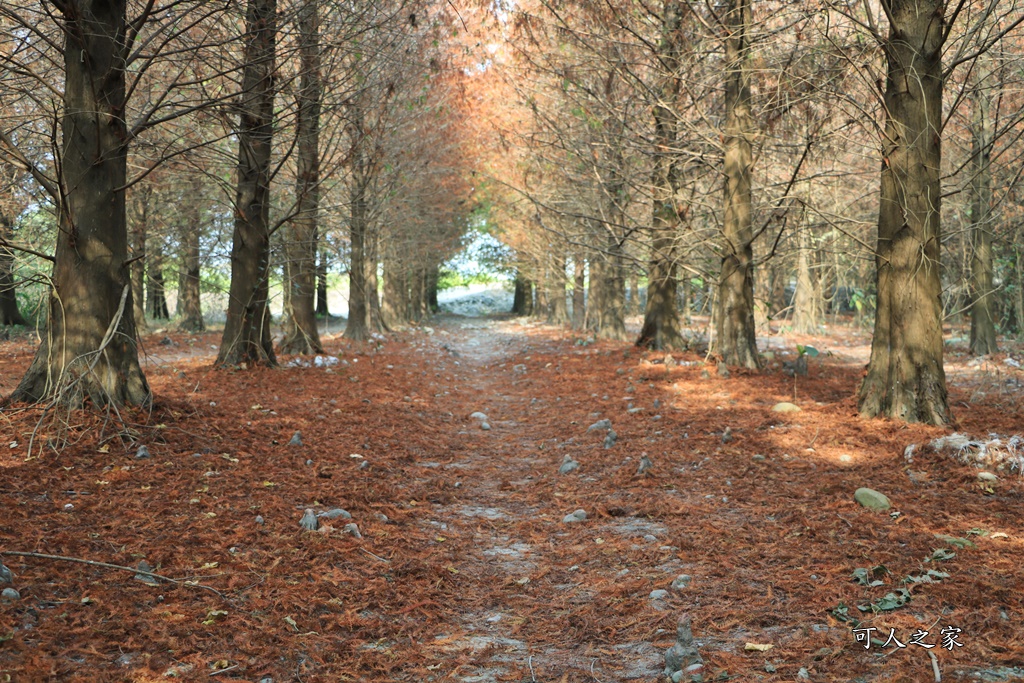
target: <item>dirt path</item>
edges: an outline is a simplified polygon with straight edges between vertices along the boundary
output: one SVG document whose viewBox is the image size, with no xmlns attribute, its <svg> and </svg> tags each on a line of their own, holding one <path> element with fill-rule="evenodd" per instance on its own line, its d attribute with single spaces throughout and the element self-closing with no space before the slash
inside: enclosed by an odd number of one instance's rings
<svg viewBox="0 0 1024 683">
<path fill-rule="evenodd" d="M 237 371 L 211 369 L 213 336 L 174 335 L 155 347 L 147 372 L 160 404 L 121 423 L 104 415 L 63 415 L 23 409 L 0 415 L 11 447 L 0 451 L 0 550 L 34 551 L 134 567 L 142 557 L 166 575 L 200 581 L 219 593 L 177 585 L 148 586 L 127 574 L 6 556 L 22 598 L 0 605 L 0 680 L 157 681 L 166 679 L 317 683 L 322 681 L 516 683 L 659 681 L 678 617 L 689 614 L 705 665 L 704 680 L 825 681 L 933 680 L 931 657 L 923 648 L 865 651 L 852 634 L 853 620 L 906 641 L 915 629 L 962 628 L 964 648 L 935 650 L 945 680 L 1012 680 L 1024 662 L 1024 568 L 1020 563 L 1022 484 L 1016 474 L 979 487 L 975 469 L 924 453 L 908 464 L 903 449 L 947 431 L 857 418 L 852 397 L 859 369 L 826 356 L 812 364 L 810 378 L 791 378 L 776 370 L 721 377 L 694 354 L 652 354 L 621 343 L 590 343 L 563 331 L 515 321 L 450 318 L 362 345 L 327 336 L 330 364 Z M 994 374 L 990 390 L 952 388 L 964 432 L 1012 434 L 1024 421 L 1005 386 L 1013 377 Z M 318 533 L 303 532 L 297 524 L 305 510 L 347 509 L 361 534 L 345 533 L 345 519 L 324 520 Z M 873 513 L 852 501 L 860 485 L 884 491 L 900 514 Z M 28 364 L 32 348 L 6 347 L 2 369 L 12 379 Z M 902 589 L 912 598 L 896 610 L 858 610 Z M 29 436 L 41 443 L 63 438 L 64 450 L 25 458 Z M 851 580 L 854 570 L 877 568 L 882 586 L 862 586 Z M 930 568 L 949 576 L 935 582 L 906 582 Z M 607 418 L 618 438 L 606 448 L 607 430 L 587 427 Z M 772 412 L 779 401 L 794 401 L 801 413 Z M 574 472 L 558 473 L 566 455 L 580 464 Z M 644 454 L 654 462 L 650 473 L 636 472 Z M 581 508 L 587 519 L 567 524 L 563 518 Z M 148 445 L 151 458 L 135 458 L 139 443 Z M 969 538 L 973 546 L 950 546 L 949 538 Z M 746 643 L 773 646 L 766 652 L 747 650 Z M 930 560 L 938 546 L 955 554 Z"/>
</svg>

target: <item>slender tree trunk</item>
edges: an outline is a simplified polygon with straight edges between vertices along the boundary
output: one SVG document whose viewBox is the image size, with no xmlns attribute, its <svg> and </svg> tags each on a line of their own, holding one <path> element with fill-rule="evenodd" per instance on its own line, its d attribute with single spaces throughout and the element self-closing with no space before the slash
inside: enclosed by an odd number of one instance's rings
<svg viewBox="0 0 1024 683">
<path fill-rule="evenodd" d="M 370 316 L 366 260 L 368 229 L 366 213 L 367 212 L 364 183 L 358 181 L 353 182 L 351 201 L 350 234 L 349 303 L 349 314 L 344 336 L 349 339 L 364 340 L 369 337 Z"/>
<path fill-rule="evenodd" d="M 270 165 L 272 146 L 275 88 L 274 81 L 277 22 L 277 0 L 249 0 L 247 7 L 243 78 L 238 136 L 239 151 L 228 314 L 217 362 L 219 366 L 263 363 L 274 365 L 276 361 L 270 331 L 270 312 L 268 306 L 268 288 L 270 249 L 269 217 L 270 201 Z"/>
<path fill-rule="evenodd" d="M 205 328 L 201 305 L 201 257 L 202 213 L 200 208 L 199 199 L 202 189 L 201 181 L 196 177 L 191 184 L 191 195 L 193 199 L 185 208 L 185 218 L 180 235 L 180 258 L 178 308 L 178 329 L 187 332 L 202 332 Z"/>
<path fill-rule="evenodd" d="M 636 265 L 634 264 L 629 266 L 628 271 L 628 284 L 629 288 L 627 308 L 627 315 L 632 316 L 639 315 L 641 311 L 641 291 L 639 279 L 639 271 Z"/>
<path fill-rule="evenodd" d="M 726 69 L 724 147 L 725 201 L 723 224 L 722 258 L 717 305 L 717 349 L 727 364 L 757 369 L 760 363 L 756 347 L 753 286 L 753 261 L 752 190 L 751 171 L 752 161 L 751 138 L 749 40 L 747 33 L 751 24 L 751 0 L 730 0 L 726 20 L 728 32 L 725 42 Z"/>
<path fill-rule="evenodd" d="M 876 260 L 878 302 L 870 362 L 859 393 L 859 411 L 864 417 L 885 416 L 906 421 L 944 425 L 950 418 L 943 365 L 942 316 L 940 269 L 940 191 L 942 99 L 943 80 L 941 60 L 945 29 L 943 0 L 892 0 L 890 34 L 884 45 L 888 66 L 885 96 L 886 119 Z"/>
<path fill-rule="evenodd" d="M 680 219 L 677 203 L 679 161 L 676 157 L 678 127 L 672 107 L 678 99 L 680 86 L 679 75 L 679 33 L 682 17 L 682 4 L 676 0 L 664 2 L 662 34 L 659 50 L 662 73 L 659 79 L 653 111 L 654 121 L 654 169 L 652 175 L 653 204 L 651 258 L 648 270 L 648 286 L 643 325 L 636 345 L 660 350 L 677 349 L 683 346 L 676 300 L 678 286 L 676 255 Z"/>
<path fill-rule="evenodd" d="M 316 279 L 316 256 L 320 183 L 319 160 L 319 134 L 322 91 L 320 60 L 319 0 L 303 0 L 298 10 L 298 19 L 300 42 L 300 89 L 297 106 L 297 134 L 298 143 L 296 192 L 298 200 L 298 211 L 290 226 L 286 252 L 289 271 L 289 310 L 292 332 L 281 341 L 281 352 L 303 354 L 322 353 L 315 311 Z"/>
<path fill-rule="evenodd" d="M 163 239 L 157 236 L 158 243 L 154 244 L 149 250 L 147 269 L 146 308 L 149 316 L 155 320 L 166 320 L 170 318 L 166 297 L 164 275 L 163 271 L 165 262 L 165 257 L 162 244 L 159 243 Z"/>
<path fill-rule="evenodd" d="M 990 115 L 990 95 L 987 88 L 991 87 L 992 61 L 988 56 L 978 57 L 975 67 L 976 74 L 973 93 L 972 132 L 971 234 L 972 240 L 971 275 L 971 317 L 970 348 L 973 355 L 988 355 L 998 351 L 994 316 L 995 302 L 993 283 L 993 268 L 991 202 L 992 197 L 990 160 L 994 131 L 994 124 Z"/>
<path fill-rule="evenodd" d="M 70 405 L 81 405 L 87 398 L 97 405 L 150 404 L 150 388 L 139 365 L 129 269 L 125 193 L 127 174 L 127 135 L 125 119 L 126 0 L 70 0 L 60 5 L 64 18 L 64 106 L 60 168 L 61 205 L 49 308 L 49 326 L 35 357 L 12 398 L 34 402 L 51 397 Z"/>
<path fill-rule="evenodd" d="M 797 257 L 797 276 L 794 300 L 793 328 L 796 333 L 809 334 L 816 331 L 818 323 L 818 298 L 810 265 L 811 249 L 809 226 L 804 225 L 799 233 L 799 245 Z"/>
<path fill-rule="evenodd" d="M 577 330 L 584 329 L 586 325 L 586 262 L 582 254 L 578 253 L 573 257 L 574 268 L 573 279 L 572 304 L 572 328 Z"/>
<path fill-rule="evenodd" d="M 391 253 L 391 249 L 385 248 L 383 288 L 381 307 L 382 319 L 389 329 L 397 329 L 403 326 L 408 320 L 408 306 L 406 290 L 408 285 L 408 276 L 400 261 Z"/>
<path fill-rule="evenodd" d="M 146 309 L 147 303 L 145 287 L 146 281 L 146 269 L 147 259 L 146 248 L 148 225 L 150 185 L 139 185 L 134 188 L 132 204 L 133 208 L 130 232 L 132 262 L 130 268 L 130 275 L 132 290 L 133 308 L 137 331 L 142 334 L 146 329 Z"/>
<path fill-rule="evenodd" d="M 328 257 L 326 249 L 321 249 L 317 266 L 317 280 L 316 303 L 315 313 L 319 317 L 329 317 L 327 278 L 328 262 Z"/>
<path fill-rule="evenodd" d="M 430 314 L 435 314 L 440 310 L 439 305 L 438 294 L 440 275 L 440 265 L 435 265 L 427 270 L 426 279 L 426 293 L 427 307 Z"/>
</svg>

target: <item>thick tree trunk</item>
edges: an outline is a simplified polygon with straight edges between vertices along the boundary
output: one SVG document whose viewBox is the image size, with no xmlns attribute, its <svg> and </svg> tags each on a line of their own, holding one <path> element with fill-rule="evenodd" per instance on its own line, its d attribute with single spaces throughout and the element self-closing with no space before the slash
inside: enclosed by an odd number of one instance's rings
<svg viewBox="0 0 1024 683">
<path fill-rule="evenodd" d="M 170 316 L 166 298 L 164 272 L 165 257 L 162 244 L 162 238 L 157 237 L 158 242 L 149 249 L 147 269 L 146 305 L 148 315 L 155 320 L 168 320 Z"/>
<path fill-rule="evenodd" d="M 893 0 L 890 9 L 892 24 L 884 49 L 887 59 L 885 147 L 881 173 L 880 204 L 876 261 L 878 302 L 870 362 L 859 393 L 859 411 L 864 417 L 885 416 L 910 422 L 945 424 L 950 418 L 943 365 L 942 315 L 940 269 L 940 187 L 942 100 L 943 85 L 941 59 L 945 29 L 943 0 Z"/>
<path fill-rule="evenodd" d="M 550 255 L 552 266 L 549 278 L 550 286 L 550 304 L 547 322 L 554 325 L 565 325 L 569 320 L 566 296 L 566 255 L 560 250 Z"/>
<path fill-rule="evenodd" d="M 679 183 L 680 161 L 676 156 L 678 127 L 672 105 L 677 101 L 680 89 L 679 72 L 679 33 L 682 16 L 682 5 L 676 1 L 666 1 L 664 7 L 662 39 L 659 45 L 659 57 L 663 72 L 659 79 L 653 111 L 654 121 L 654 169 L 652 175 L 652 195 L 653 205 L 651 259 L 648 271 L 647 298 L 642 328 L 636 345 L 661 350 L 682 348 L 683 344 L 676 301 L 678 287 L 676 253 L 680 217 L 677 205 L 677 195 Z"/>
<path fill-rule="evenodd" d="M 300 67 L 301 71 L 297 111 L 297 134 L 298 143 L 296 192 L 298 200 L 298 213 L 290 223 L 287 248 L 289 300 L 290 332 L 281 342 L 281 350 L 285 353 L 309 354 L 322 352 L 315 312 L 316 278 L 316 260 L 319 200 L 319 133 L 322 90 L 320 64 L 319 0 L 304 0 L 299 8 L 298 24 L 301 47 Z"/>
<path fill-rule="evenodd" d="M 533 286 L 532 282 L 520 273 L 517 273 L 514 283 L 514 294 L 513 303 L 511 311 L 512 315 L 527 316 L 532 315 L 533 307 Z"/>
<path fill-rule="evenodd" d="M 724 207 L 722 257 L 716 316 L 716 349 L 727 364 L 757 369 L 760 363 L 756 347 L 753 286 L 753 264 L 752 187 L 751 172 L 752 160 L 751 139 L 749 40 L 747 33 L 751 24 L 751 0 L 730 0 L 726 21 L 728 32 L 725 42 L 726 70 L 724 144 L 725 203 Z"/>
<path fill-rule="evenodd" d="M 586 325 L 586 262 L 583 256 L 578 253 L 573 258 L 574 267 L 573 280 L 572 303 L 572 319 L 571 324 L 572 328 L 577 330 L 584 329 Z"/>
<path fill-rule="evenodd" d="M 76 407 L 88 399 L 97 405 L 150 404 L 151 392 L 139 364 L 129 270 L 125 191 L 127 176 L 127 133 L 124 119 L 125 103 L 126 0 L 72 0 L 61 4 L 64 15 L 64 56 L 65 74 L 60 167 L 61 205 L 49 308 L 49 325 L 34 360 L 12 397 L 16 400 L 38 401 L 48 397 Z"/>
<path fill-rule="evenodd" d="M 201 257 L 200 246 L 202 230 L 202 216 L 199 200 L 202 188 L 201 181 L 196 177 L 191 183 L 191 195 L 193 199 L 185 208 L 186 213 L 180 234 L 180 259 L 178 301 L 177 313 L 179 330 L 189 332 L 202 332 L 205 328 L 201 305 Z"/>
<path fill-rule="evenodd" d="M 426 293 L 427 307 L 430 314 L 435 314 L 440 310 L 439 306 L 438 293 L 439 283 L 440 277 L 439 266 L 436 265 L 427 270 L 426 277 Z"/>
<path fill-rule="evenodd" d="M 353 186 L 350 226 L 349 308 L 349 314 L 344 336 L 349 339 L 364 340 L 369 337 L 370 311 L 369 304 L 366 259 L 367 237 L 366 204 L 361 183 L 356 182 Z"/>
<path fill-rule="evenodd" d="M 818 323 L 819 301 L 810 265 L 811 249 L 809 226 L 804 225 L 800 231 L 797 259 L 797 277 L 794 298 L 793 328 L 795 332 L 802 334 L 810 334 L 817 330 Z"/>
<path fill-rule="evenodd" d="M 625 328 L 625 279 L 620 247 L 614 237 L 609 234 L 605 253 L 595 255 L 590 264 L 590 291 L 588 309 L 588 323 L 597 338 L 624 341 L 629 339 Z"/>
<path fill-rule="evenodd" d="M 0 325 L 27 325 L 27 322 L 21 314 L 17 302 L 15 277 L 14 279 L 15 256 L 13 250 L 0 245 Z M 6 240 L 10 238 L 13 226 L 13 221 L 7 213 L 0 208 L 0 240 Z"/>
<path fill-rule="evenodd" d="M 270 198 L 270 165 L 272 146 L 275 90 L 274 81 L 277 22 L 277 0 L 249 0 L 247 8 L 243 75 L 238 136 L 239 151 L 228 314 L 217 362 L 221 366 L 242 364 L 277 364 L 270 332 L 271 315 L 268 306 L 268 289 L 270 246 L 269 220 Z"/>
<path fill-rule="evenodd" d="M 381 306 L 382 319 L 389 329 L 397 329 L 405 325 L 408 320 L 408 275 L 400 262 L 385 249 L 383 288 Z"/>
<path fill-rule="evenodd" d="M 971 234 L 972 240 L 971 275 L 971 317 L 970 348 L 973 355 L 985 355 L 997 352 L 997 344 L 994 309 L 996 304 L 994 295 L 991 208 L 992 195 L 990 162 L 991 150 L 994 134 L 992 118 L 989 111 L 992 63 L 990 58 L 983 56 L 976 61 L 973 93 L 972 132 Z"/>
</svg>

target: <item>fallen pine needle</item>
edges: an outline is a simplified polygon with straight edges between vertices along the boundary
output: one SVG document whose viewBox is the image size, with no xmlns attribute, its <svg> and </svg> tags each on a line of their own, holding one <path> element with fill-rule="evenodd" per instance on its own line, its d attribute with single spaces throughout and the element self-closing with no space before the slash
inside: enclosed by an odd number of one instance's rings
<svg viewBox="0 0 1024 683">
<path fill-rule="evenodd" d="M 5 555 L 43 559 L 63 561 L 85 564 L 92 566 L 125 571 L 148 576 L 177 585 L 199 588 L 212 592 L 225 600 L 229 600 L 223 593 L 211 587 L 196 583 L 191 583 L 185 580 L 175 579 L 151 572 L 135 568 L 79 558 L 31 552 L 4 550 L 0 554 Z"/>
</svg>

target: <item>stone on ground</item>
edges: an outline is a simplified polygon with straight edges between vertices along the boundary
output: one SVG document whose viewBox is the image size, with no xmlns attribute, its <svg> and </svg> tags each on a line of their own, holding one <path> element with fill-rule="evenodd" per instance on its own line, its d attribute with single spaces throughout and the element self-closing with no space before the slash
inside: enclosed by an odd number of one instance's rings
<svg viewBox="0 0 1024 683">
<path fill-rule="evenodd" d="M 12 571 L 6 566 L 0 563 L 0 584 L 13 583 L 14 575 Z"/>
<path fill-rule="evenodd" d="M 336 508 L 322 512 L 317 515 L 320 518 L 324 518 L 332 520 L 337 518 L 352 519 L 352 515 L 344 509 Z"/>
<path fill-rule="evenodd" d="M 134 577 L 134 579 L 151 586 L 159 585 L 158 579 L 150 575 L 155 569 L 144 559 L 138 563 L 137 569 L 141 573 L 137 573 Z"/>
<path fill-rule="evenodd" d="M 485 413 L 477 411 L 471 414 L 468 418 L 483 421 L 487 421 L 488 417 Z"/>
<path fill-rule="evenodd" d="M 358 539 L 362 539 L 362 535 L 356 523 L 348 523 L 343 528 L 343 532 L 347 534 L 351 535 Z"/>
<path fill-rule="evenodd" d="M 890 501 L 884 494 L 869 488 L 862 487 L 856 490 L 854 496 L 855 500 L 861 505 L 869 509 L 882 511 L 890 509 L 891 505 Z"/>
<path fill-rule="evenodd" d="M 303 444 L 302 436 L 300 431 L 296 431 L 293 435 L 288 443 L 289 446 L 302 446 Z"/>
<path fill-rule="evenodd" d="M 646 454 L 642 454 L 639 466 L 637 472 L 638 475 L 644 475 L 653 469 L 654 465 L 650 458 Z"/>
<path fill-rule="evenodd" d="M 674 680 L 682 680 L 681 676 L 677 678 L 675 674 L 682 672 L 686 674 L 699 673 L 703 666 L 702 658 L 695 645 L 691 625 L 691 619 L 687 614 L 679 618 L 677 629 L 677 641 L 666 652 L 665 657 L 666 667 L 664 672 L 666 676 L 670 677 Z"/>
<path fill-rule="evenodd" d="M 151 458 L 151 453 L 146 445 L 140 445 L 135 455 L 135 459 L 147 459 Z"/>
<path fill-rule="evenodd" d="M 0 593 L 0 598 L 4 602 L 14 602 L 20 600 L 21 597 L 19 591 L 9 587 L 4 589 Z"/>
<path fill-rule="evenodd" d="M 802 409 L 798 406 L 789 402 L 781 402 L 774 405 L 772 409 L 773 412 L 784 413 L 790 413 L 801 412 Z"/>
<path fill-rule="evenodd" d="M 562 463 L 559 469 L 559 474 L 568 474 L 578 469 L 580 464 L 569 455 L 565 455 Z"/>
<path fill-rule="evenodd" d="M 316 531 L 319 527 L 319 520 L 312 509 L 306 509 L 304 514 L 300 521 L 300 526 L 304 529 L 310 531 Z"/>
<path fill-rule="evenodd" d="M 607 419 L 602 419 L 592 424 L 588 427 L 587 432 L 602 430 L 610 430 L 612 426 L 611 420 Z"/>
<path fill-rule="evenodd" d="M 692 580 L 692 576 L 685 574 L 681 574 L 674 579 L 671 585 L 671 589 L 678 591 L 686 589 L 690 584 Z"/>
<path fill-rule="evenodd" d="M 617 440 L 617 434 L 613 429 L 609 429 L 604 442 L 604 448 L 608 449 L 612 448 L 615 444 Z"/>
<path fill-rule="evenodd" d="M 566 524 L 581 522 L 587 520 L 587 515 L 586 511 L 582 509 L 579 509 L 565 516 L 562 521 Z"/>
</svg>

